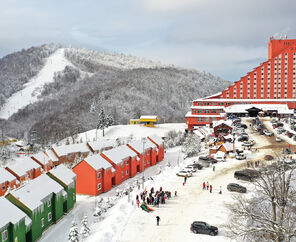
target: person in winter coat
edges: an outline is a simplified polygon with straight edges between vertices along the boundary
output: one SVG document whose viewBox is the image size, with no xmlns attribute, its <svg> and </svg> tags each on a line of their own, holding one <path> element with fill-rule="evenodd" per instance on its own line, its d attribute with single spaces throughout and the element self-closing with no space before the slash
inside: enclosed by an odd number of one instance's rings
<svg viewBox="0 0 296 242">
<path fill-rule="evenodd" d="M 187 178 L 187 176 L 185 176 L 184 179 L 184 184 L 186 184 Z"/>
<path fill-rule="evenodd" d="M 209 182 L 207 180 L 207 191 L 209 188 Z"/>
<path fill-rule="evenodd" d="M 210 193 L 212 193 L 212 185 L 210 185 Z"/>
<path fill-rule="evenodd" d="M 160 218 L 159 216 L 156 216 L 157 226 L 159 226 Z"/>
<path fill-rule="evenodd" d="M 206 185 L 204 181 L 203 183 L 203 190 L 207 189 L 206 188 Z"/>
<path fill-rule="evenodd" d="M 139 207 L 140 202 L 139 199 L 136 200 L 137 203 L 138 209 Z"/>
</svg>

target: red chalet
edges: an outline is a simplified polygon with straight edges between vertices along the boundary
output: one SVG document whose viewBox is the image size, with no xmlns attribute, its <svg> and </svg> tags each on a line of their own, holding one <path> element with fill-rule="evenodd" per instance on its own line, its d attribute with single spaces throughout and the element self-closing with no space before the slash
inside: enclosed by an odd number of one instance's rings
<svg viewBox="0 0 296 242">
<path fill-rule="evenodd" d="M 35 161 L 41 166 L 44 171 L 49 171 L 53 166 L 53 162 L 51 160 L 44 152 L 40 151 L 40 152 L 32 156 L 31 158 Z"/>
<path fill-rule="evenodd" d="M 112 179 L 112 183 L 113 185 L 117 185 L 119 184 L 133 175 L 136 174 L 137 170 L 137 153 L 136 153 L 126 145 L 122 145 L 107 151 L 105 151 L 100 155 L 104 158 L 109 162 L 111 163 L 114 168 L 116 172 L 116 176 Z"/>
<path fill-rule="evenodd" d="M 41 166 L 29 157 L 23 157 L 23 158 L 16 160 L 16 161 L 13 165 L 9 165 L 6 167 L 6 171 L 7 170 L 15 176 L 16 176 L 19 182 L 23 182 L 24 181 L 28 178 L 29 179 L 33 179 L 41 175 Z"/>
<path fill-rule="evenodd" d="M 116 140 L 100 140 L 98 141 L 92 141 L 87 143 L 87 144 L 89 148 L 92 152 L 93 153 L 100 153 L 104 151 L 104 150 L 108 150 L 111 149 L 117 145 L 117 144 Z"/>
<path fill-rule="evenodd" d="M 162 138 L 156 135 L 151 135 L 153 136 L 149 136 L 148 139 L 157 146 L 157 153 L 156 162 L 159 162 L 163 160 L 164 158 L 164 142 Z"/>
<path fill-rule="evenodd" d="M 271 36 L 268 46 L 268 59 L 252 70 L 225 90 L 217 94 L 203 98 L 194 100 L 190 111 L 185 115 L 187 125 L 189 130 L 193 130 L 195 126 L 207 125 L 211 125 L 213 121 L 217 121 L 224 118 L 227 115 L 232 115 L 241 116 L 250 115 L 247 110 L 258 109 L 262 109 L 263 115 L 287 117 L 292 116 L 296 105 L 296 72 L 295 68 L 296 62 L 296 39 L 275 39 Z"/>
<path fill-rule="evenodd" d="M 14 189 L 16 187 L 17 183 L 17 178 L 8 171 L 1 167 L 0 168 L 0 196 L 3 196 L 6 192 L 9 189 L 7 188 Z"/>
<path fill-rule="evenodd" d="M 115 171 L 110 163 L 98 154 L 97 155 L 89 156 L 79 163 L 73 168 L 73 172 L 77 175 L 76 186 L 76 192 L 82 194 L 91 195 L 95 196 L 100 194 L 100 193 L 108 191 L 112 188 L 112 177 L 115 177 Z"/>
<path fill-rule="evenodd" d="M 136 140 L 131 142 L 126 145 L 135 152 L 136 152 L 139 158 L 137 159 L 136 170 L 133 170 L 134 173 L 130 175 L 133 176 L 138 172 L 142 172 L 143 170 L 143 156 L 144 158 L 144 169 L 145 169 L 150 166 L 152 166 L 156 164 L 157 150 L 157 146 L 148 139 L 146 138 L 143 140 Z"/>
<path fill-rule="evenodd" d="M 75 144 L 59 146 L 54 146 L 52 149 L 53 153 L 57 156 L 59 160 L 58 163 L 59 164 L 67 162 L 74 162 L 75 159 L 78 155 L 82 159 L 86 157 L 91 153 L 92 153 L 86 143 L 78 143 L 80 144 Z"/>
</svg>

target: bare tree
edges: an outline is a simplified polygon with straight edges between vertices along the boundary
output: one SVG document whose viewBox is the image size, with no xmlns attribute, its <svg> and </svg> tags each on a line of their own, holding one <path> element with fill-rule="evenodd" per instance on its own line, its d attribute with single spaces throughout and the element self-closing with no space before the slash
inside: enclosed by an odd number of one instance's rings
<svg viewBox="0 0 296 242">
<path fill-rule="evenodd" d="M 234 196 L 235 203 L 227 205 L 228 209 L 230 212 L 230 219 L 226 227 L 229 237 L 241 241 L 287 241 L 285 242 L 295 241 L 296 237 L 296 204 L 295 202 L 296 188 L 295 178 L 296 180 L 295 166 L 288 165 L 284 159 L 278 159 L 277 162 L 269 166 L 263 171 L 261 171 L 258 179 L 254 182 L 255 188 L 254 194 L 250 197 L 240 196 Z"/>
</svg>

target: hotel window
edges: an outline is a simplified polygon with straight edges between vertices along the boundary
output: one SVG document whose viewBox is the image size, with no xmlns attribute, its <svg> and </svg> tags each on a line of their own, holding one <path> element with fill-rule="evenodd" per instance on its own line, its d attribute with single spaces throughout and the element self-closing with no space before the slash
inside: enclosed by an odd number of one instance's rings
<svg viewBox="0 0 296 242">
<path fill-rule="evenodd" d="M 208 111 L 206 108 L 205 113 L 209 113 L 209 109 Z"/>
<path fill-rule="evenodd" d="M 202 113 L 202 110 L 200 109 L 198 109 L 198 113 Z"/>
<path fill-rule="evenodd" d="M 207 116 L 205 119 L 205 122 L 209 122 L 210 120 Z"/>
<path fill-rule="evenodd" d="M 198 118 L 198 122 L 202 122 L 203 120 L 203 118 Z"/>
<path fill-rule="evenodd" d="M 216 109 L 215 111 L 213 108 L 212 113 L 216 113 Z"/>
</svg>

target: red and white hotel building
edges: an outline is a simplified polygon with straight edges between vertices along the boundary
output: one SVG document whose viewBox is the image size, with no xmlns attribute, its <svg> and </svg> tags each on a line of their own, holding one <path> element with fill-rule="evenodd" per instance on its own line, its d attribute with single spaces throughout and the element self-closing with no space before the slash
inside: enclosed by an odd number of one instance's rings
<svg viewBox="0 0 296 242">
<path fill-rule="evenodd" d="M 222 119 L 226 116 L 227 110 L 231 107 L 242 105 L 254 106 L 258 105 L 260 109 L 265 106 L 274 106 L 274 109 L 282 110 L 282 114 L 293 114 L 293 110 L 296 106 L 295 102 L 296 100 L 296 39 L 275 39 L 271 36 L 268 46 L 268 60 L 262 63 L 246 75 L 225 90 L 217 94 L 203 98 L 194 100 L 191 107 L 191 111 L 186 114 L 186 122 L 189 130 L 194 129 L 194 126 L 200 126 L 210 124 L 214 121 Z"/>
</svg>

